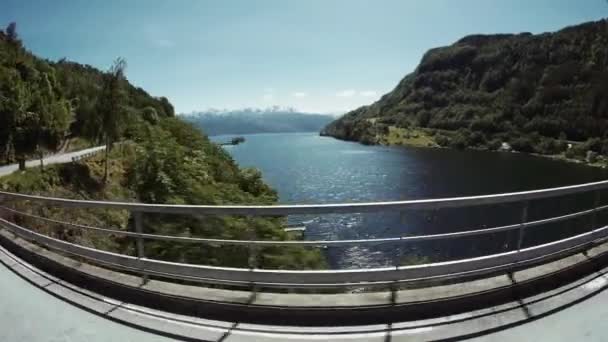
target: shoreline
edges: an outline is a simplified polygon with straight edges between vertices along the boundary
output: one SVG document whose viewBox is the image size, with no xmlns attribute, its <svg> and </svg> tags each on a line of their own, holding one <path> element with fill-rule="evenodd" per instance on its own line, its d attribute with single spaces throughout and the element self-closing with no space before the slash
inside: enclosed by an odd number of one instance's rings
<svg viewBox="0 0 608 342">
<path fill-rule="evenodd" d="M 598 158 L 596 162 L 592 163 L 577 159 L 566 157 L 564 152 L 557 154 L 546 154 L 523 152 L 513 150 L 509 151 L 494 150 L 485 148 L 466 147 L 462 150 L 485 151 L 503 153 L 519 153 L 560 161 L 576 164 L 580 164 L 585 166 L 604 169 L 608 168 L 608 160 L 606 157 L 599 155 L 596 157 Z M 397 146 L 421 148 L 434 149 L 446 149 L 457 150 L 459 149 L 438 145 L 435 141 L 431 144 L 421 144 L 416 142 L 411 143 L 406 140 L 400 140 L 399 143 L 390 143 L 388 140 L 378 141 L 372 144 L 365 144 L 358 140 L 353 140 L 343 139 L 326 133 L 324 134 L 318 133 L 322 136 L 331 137 L 338 140 L 356 142 L 363 145 L 390 146 Z"/>
</svg>

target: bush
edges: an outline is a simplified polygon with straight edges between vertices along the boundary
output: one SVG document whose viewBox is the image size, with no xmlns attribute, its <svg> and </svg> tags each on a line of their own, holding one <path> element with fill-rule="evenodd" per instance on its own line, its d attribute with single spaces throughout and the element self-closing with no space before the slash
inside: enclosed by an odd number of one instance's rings
<svg viewBox="0 0 608 342">
<path fill-rule="evenodd" d="M 568 147 L 564 141 L 559 141 L 554 139 L 548 138 L 541 138 L 539 143 L 537 144 L 535 149 L 537 153 L 544 154 L 557 154 L 565 150 Z"/>
<path fill-rule="evenodd" d="M 446 147 L 451 145 L 451 139 L 445 135 L 440 133 L 439 133 L 435 135 L 435 142 L 440 146 Z"/>
<path fill-rule="evenodd" d="M 493 139 L 488 142 L 487 141 L 486 147 L 490 150 L 498 150 L 502 145 L 502 143 L 500 139 Z"/>
<path fill-rule="evenodd" d="M 141 115 L 143 119 L 152 124 L 157 124 L 159 120 L 159 117 L 156 110 L 152 107 L 148 106 L 142 110 Z"/>
<path fill-rule="evenodd" d="M 471 132 L 465 129 L 460 129 L 453 137 L 450 142 L 450 147 L 460 149 L 464 149 L 472 145 L 471 136 Z"/>
<path fill-rule="evenodd" d="M 603 144 L 601 139 L 597 138 L 591 138 L 586 141 L 586 142 L 582 144 L 581 148 L 585 150 L 585 151 L 589 150 L 598 153 L 602 151 Z"/>
<path fill-rule="evenodd" d="M 395 125 L 398 127 L 404 128 L 408 128 L 412 125 L 411 124 L 410 120 L 404 117 L 402 117 L 397 120 L 396 121 Z"/>
<path fill-rule="evenodd" d="M 515 150 L 519 152 L 525 152 L 527 153 L 534 152 L 534 143 L 532 139 L 528 137 L 523 136 L 519 136 L 521 137 L 516 138 L 510 142 L 511 147 Z"/>
<path fill-rule="evenodd" d="M 422 112 L 418 113 L 416 120 L 417 120 L 417 125 L 421 127 L 427 127 L 430 121 L 431 117 L 430 113 L 427 111 L 420 111 Z"/>
<path fill-rule="evenodd" d="M 469 137 L 469 144 L 472 146 L 480 146 L 484 145 L 486 140 L 484 135 L 482 133 L 478 132 L 472 132 Z"/>
<path fill-rule="evenodd" d="M 608 139 L 606 139 L 602 141 L 602 147 L 600 153 L 604 155 L 608 155 Z"/>
<path fill-rule="evenodd" d="M 565 155 L 567 158 L 574 159 L 578 159 L 583 160 L 586 156 L 586 152 L 587 150 L 581 145 L 573 145 L 572 147 L 566 150 Z"/>
<path fill-rule="evenodd" d="M 490 116 L 476 118 L 471 122 L 470 126 L 471 130 L 476 131 L 480 131 L 486 133 L 493 133 L 502 131 L 503 128 L 498 117 L 494 115 Z"/>
</svg>

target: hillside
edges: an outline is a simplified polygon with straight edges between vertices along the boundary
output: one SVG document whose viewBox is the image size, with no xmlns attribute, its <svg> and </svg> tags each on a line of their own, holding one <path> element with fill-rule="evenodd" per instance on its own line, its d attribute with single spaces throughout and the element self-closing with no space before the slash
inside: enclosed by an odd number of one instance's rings
<svg viewBox="0 0 608 342">
<path fill-rule="evenodd" d="M 24 48 L 16 33 L 14 24 L 0 33 L 0 152 L 4 161 L 21 160 L 42 150 L 56 151 L 68 138 L 77 138 L 94 145 L 109 141 L 108 136 L 114 141 L 107 160 L 101 155 L 74 163 L 31 169 L 0 178 L 0 189 L 6 191 L 76 199 L 175 204 L 275 204 L 278 199 L 276 192 L 263 182 L 260 172 L 254 169 L 241 169 L 223 149 L 212 142 L 194 126 L 174 116 L 172 104 L 165 98 L 149 96 L 144 90 L 129 83 L 122 71 L 113 67 L 106 73 L 93 67 L 65 61 L 53 62 L 36 57 Z M 248 239 L 255 234 L 259 239 L 282 240 L 291 238 L 282 230 L 286 220 L 280 217 L 266 218 L 238 217 L 200 217 L 146 214 L 143 226 L 146 233 L 228 239 Z M 164 260 L 227 266 L 248 267 L 248 251 L 241 247 L 221 247 L 158 241 L 150 241 L 146 243 L 146 256 Z M 105 250 L 134 254 L 134 241 L 121 235 L 101 234 L 67 225 L 53 224 L 0 211 L 0 215 L 54 237 Z M 48 218 L 92 226 L 122 230 L 133 230 L 133 219 L 128 212 L 117 210 L 84 210 L 37 206 L 30 203 L 16 202 L 9 204 L 23 211 Z M 324 265 L 323 255 L 316 249 L 268 247 L 260 250 L 260 266 L 272 268 L 318 268 Z"/>
<path fill-rule="evenodd" d="M 608 26 L 606 19 L 565 28 L 557 32 L 534 35 L 527 33 L 466 36 L 450 46 L 431 49 L 425 54 L 416 70 L 403 78 L 395 88 L 373 104 L 356 109 L 325 127 L 321 134 L 369 144 L 409 144 L 413 137 L 430 146 L 440 145 L 461 148 L 481 148 L 498 149 L 504 141 L 518 151 L 551 154 L 562 153 L 567 147 L 566 141 L 583 142 L 568 153 L 580 158 L 588 150 L 608 154 L 607 128 L 608 124 Z"/>
<path fill-rule="evenodd" d="M 189 114 L 183 116 L 183 118 L 199 127 L 208 135 L 237 134 L 268 133 L 311 132 L 318 132 L 335 118 L 329 115 L 306 113 L 298 112 L 292 109 L 285 109 L 273 107 L 265 109 L 248 109 L 224 111 L 208 111 Z"/>
<path fill-rule="evenodd" d="M 16 26 L 13 22 L 4 30 L 0 31 L 0 163 L 8 163 L 27 158 L 39 153 L 56 151 L 71 138 L 81 138 L 92 144 L 100 143 L 103 134 L 100 121 L 104 109 L 100 100 L 105 73 L 91 66 L 69 61 L 65 59 L 55 62 L 36 57 L 23 46 L 16 30 Z M 124 99 L 120 109 L 121 115 L 128 119 L 123 122 L 125 132 L 129 132 L 129 126 L 144 118 L 164 118 L 174 116 L 174 109 L 165 97 L 154 97 L 125 80 L 121 86 Z"/>
</svg>

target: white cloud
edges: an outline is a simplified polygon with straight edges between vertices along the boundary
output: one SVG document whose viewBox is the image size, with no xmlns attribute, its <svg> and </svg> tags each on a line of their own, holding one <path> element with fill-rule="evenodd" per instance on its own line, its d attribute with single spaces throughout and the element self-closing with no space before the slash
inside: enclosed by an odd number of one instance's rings
<svg viewBox="0 0 608 342">
<path fill-rule="evenodd" d="M 356 91 L 352 89 L 346 89 L 348 90 L 343 90 L 337 93 L 336 92 L 336 96 L 341 97 L 351 97 L 355 95 L 356 93 Z"/>
<path fill-rule="evenodd" d="M 373 90 L 366 90 L 364 91 L 360 91 L 359 94 L 360 96 L 367 97 L 373 97 L 377 96 L 377 92 Z"/>
<path fill-rule="evenodd" d="M 157 39 L 152 42 L 158 47 L 165 48 L 170 48 L 175 46 L 174 42 L 170 40 L 166 39 Z"/>
<path fill-rule="evenodd" d="M 294 97 L 301 98 L 306 97 L 309 95 L 305 92 L 293 92 L 291 95 Z"/>
<path fill-rule="evenodd" d="M 263 101 L 268 102 L 270 102 L 274 100 L 275 99 L 274 90 L 275 89 L 271 88 L 267 87 L 268 88 L 264 88 L 263 91 L 264 93 L 262 97 Z"/>
</svg>

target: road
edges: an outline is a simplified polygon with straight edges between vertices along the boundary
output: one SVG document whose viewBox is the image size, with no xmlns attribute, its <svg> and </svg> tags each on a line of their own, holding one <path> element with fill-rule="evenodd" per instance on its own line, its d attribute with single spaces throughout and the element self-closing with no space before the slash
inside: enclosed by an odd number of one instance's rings
<svg viewBox="0 0 608 342">
<path fill-rule="evenodd" d="M 78 151 L 53 155 L 43 158 L 44 165 L 58 164 L 67 163 L 71 162 L 73 157 L 81 156 L 88 153 L 101 151 L 105 150 L 105 146 L 100 146 Z M 18 164 L 10 164 L 12 165 L 0 166 L 0 177 L 8 175 L 18 170 Z M 32 167 L 36 167 L 40 165 L 40 159 L 32 160 L 26 162 L 26 167 L 30 168 Z"/>
<path fill-rule="evenodd" d="M 193 339 L 197 341 L 248 342 L 274 342 L 290 340 L 301 342 L 315 342 L 327 340 L 345 342 L 394 342 L 460 340 L 472 336 L 468 333 L 485 330 L 494 325 L 508 324 L 514 316 L 524 314 L 520 308 L 516 308 L 510 313 L 473 317 L 468 315 L 459 315 L 449 318 L 390 325 L 315 328 L 295 327 L 264 326 L 197 319 L 186 323 L 183 316 L 169 314 L 165 316 L 159 312 L 107 299 L 73 287 L 65 287 L 62 282 L 35 269 L 0 248 L 0 341 L 85 341 L 89 342 L 116 341 L 181 341 Z M 608 274 L 602 273 L 566 289 L 550 294 L 547 304 L 542 300 L 536 304 L 528 303 L 528 315 L 539 315 L 538 319 L 475 338 L 470 340 L 483 342 L 498 341 L 608 341 L 608 330 L 604 327 L 608 319 L 608 290 Z M 111 320 L 112 318 L 126 321 L 138 325 L 139 329 Z M 153 333 L 160 331 L 182 338 L 175 339 Z M 90 310 L 85 310 L 72 304 L 85 306 Z M 564 305 L 567 307 L 554 311 Z"/>
<path fill-rule="evenodd" d="M 0 258 L 0 341 L 143 341 L 175 341 L 169 338 L 118 323 L 105 317 L 124 317 L 126 311 L 118 306 L 101 315 L 84 310 L 44 291 L 61 290 L 59 286 L 50 282 L 34 286 L 11 270 L 16 261 L 5 256 Z M 605 327 L 608 317 L 608 290 L 608 273 L 597 272 L 596 278 L 552 297 L 551 301 L 561 301 L 555 304 L 545 304 L 541 301 L 527 306 L 526 314 L 538 318 L 492 333 L 475 337 L 472 341 L 579 341 L 608 341 L 608 331 Z M 211 341 L 260 341 L 294 339 L 301 341 L 317 341 L 325 339 L 356 341 L 421 341 L 445 338 L 472 337 L 466 332 L 483 331 L 488 322 L 505 320 L 505 325 L 510 317 L 506 314 L 477 319 L 471 319 L 431 325 L 421 328 L 387 330 L 383 332 L 366 334 L 360 333 L 337 335 L 309 334 L 295 334 L 287 335 L 273 334 L 272 329 L 262 333 L 250 332 L 235 326 L 223 328 L 188 325 L 189 336 Z M 104 150 L 104 145 L 80 151 L 55 155 L 44 158 L 45 165 L 66 163 L 71 162 L 73 157 Z M 173 326 L 183 330 L 184 326 L 166 319 L 154 318 L 147 328 L 164 331 Z M 0 176 L 8 175 L 19 169 L 17 164 L 0 167 Z M 28 161 L 26 167 L 38 167 L 39 160 Z M 40 277 L 30 272 L 32 278 L 44 282 Z M 559 310 L 552 310 L 560 305 L 564 308 Z"/>
<path fill-rule="evenodd" d="M 576 304 L 566 309 L 531 322 L 479 338 L 474 340 L 487 342 L 496 341 L 511 341 L 515 342 L 522 341 L 556 341 L 554 342 L 580 341 L 593 342 L 608 341 L 608 328 L 605 327 L 608 320 L 608 291 L 603 291 L 589 299 Z M 602 285 L 608 282 L 605 277 Z"/>
<path fill-rule="evenodd" d="M 9 341 L 13 342 L 22 341 L 35 342 L 58 341 L 81 341 L 94 342 L 117 341 L 140 341 L 161 342 L 173 340 L 126 326 L 82 310 L 46 293 L 39 288 L 32 286 L 0 263 L 0 341 Z"/>
</svg>

